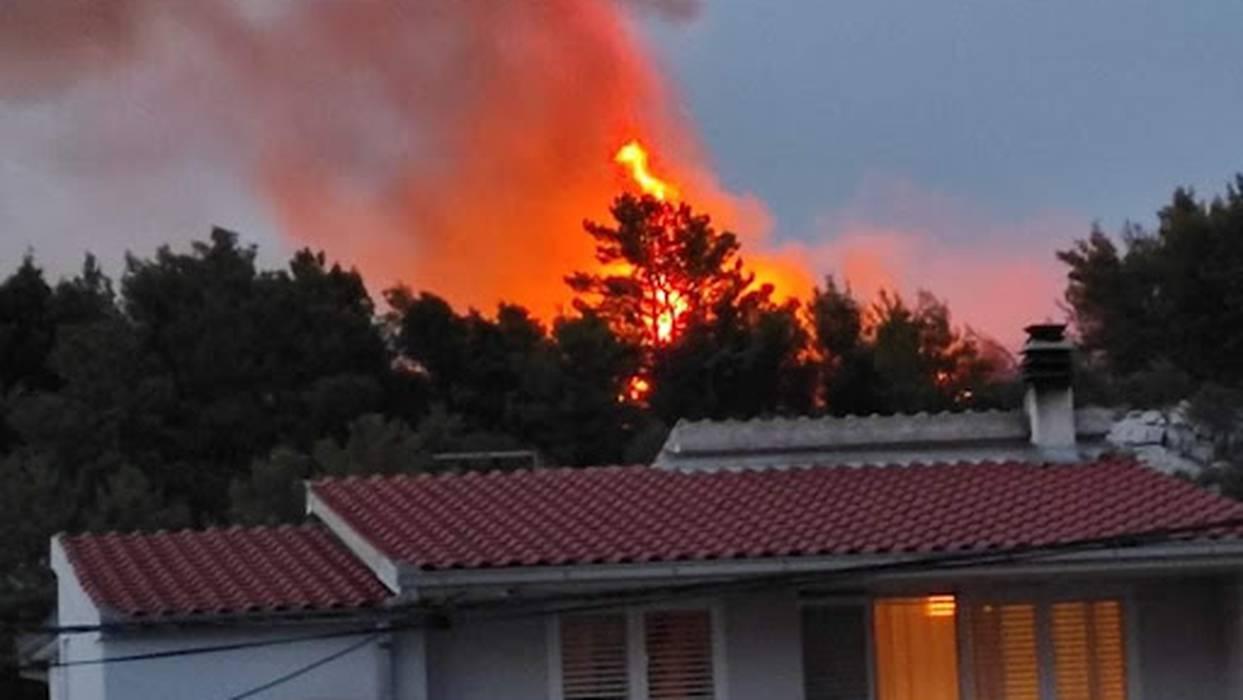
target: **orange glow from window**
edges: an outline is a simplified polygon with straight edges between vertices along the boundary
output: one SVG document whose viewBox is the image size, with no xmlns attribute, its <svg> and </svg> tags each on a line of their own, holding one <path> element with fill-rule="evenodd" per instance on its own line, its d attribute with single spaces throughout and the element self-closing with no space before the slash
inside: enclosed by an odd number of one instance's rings
<svg viewBox="0 0 1243 700">
<path fill-rule="evenodd" d="M 954 596 L 950 595 L 939 595 L 926 597 L 924 606 L 925 614 L 929 617 L 953 617 L 956 613 L 956 601 Z"/>
<path fill-rule="evenodd" d="M 934 596 L 921 598 L 880 599 L 873 604 L 873 627 L 876 668 L 876 700 L 959 700 L 959 690 L 955 604 L 953 596 Z"/>
</svg>

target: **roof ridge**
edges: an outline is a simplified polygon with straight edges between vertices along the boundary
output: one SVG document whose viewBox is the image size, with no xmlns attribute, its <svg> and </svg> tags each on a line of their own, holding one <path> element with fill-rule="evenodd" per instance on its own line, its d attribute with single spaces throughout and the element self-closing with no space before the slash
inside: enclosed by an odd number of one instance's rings
<svg viewBox="0 0 1243 700">
<path fill-rule="evenodd" d="M 301 522 L 258 525 L 228 524 L 215 524 L 203 527 L 160 528 L 153 530 L 107 530 L 102 532 L 80 531 L 76 532 L 62 531 L 56 535 L 62 539 L 71 540 L 86 538 L 100 539 L 105 538 L 117 539 L 132 538 L 168 537 L 186 535 L 203 535 L 219 533 L 237 533 L 256 534 L 296 530 L 327 530 L 322 524 L 311 520 Z"/>
<path fill-rule="evenodd" d="M 673 429 L 685 426 L 721 426 L 755 424 L 824 422 L 860 420 L 885 420 L 903 418 L 919 418 L 945 416 L 965 416 L 1015 413 L 1022 410 L 1017 408 L 1007 409 L 991 407 L 980 409 L 945 409 L 933 411 L 901 411 L 890 413 L 871 412 L 866 414 L 854 413 L 839 415 L 815 415 L 801 414 L 793 416 L 759 416 L 748 419 L 727 418 L 723 419 L 679 419 Z"/>
<path fill-rule="evenodd" d="M 607 464 L 578 466 L 554 465 L 539 467 L 471 469 L 459 471 L 423 472 L 338 476 L 326 476 L 308 480 L 307 483 L 316 486 L 338 483 L 370 482 L 377 483 L 412 481 L 454 480 L 467 478 L 478 479 L 492 479 L 528 473 L 546 474 L 551 473 L 577 473 L 593 471 L 620 470 L 658 470 L 651 465 L 640 463 L 632 464 Z"/>
</svg>

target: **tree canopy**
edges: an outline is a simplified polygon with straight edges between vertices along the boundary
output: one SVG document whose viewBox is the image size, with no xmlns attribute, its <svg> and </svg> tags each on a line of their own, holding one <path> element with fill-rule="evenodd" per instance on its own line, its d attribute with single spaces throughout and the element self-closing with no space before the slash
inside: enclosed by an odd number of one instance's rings
<svg viewBox="0 0 1243 700">
<path fill-rule="evenodd" d="M 1243 175 L 1238 175 L 1222 196 L 1199 200 L 1191 189 L 1176 189 L 1170 202 L 1158 212 L 1156 229 L 1150 230 L 1136 224 L 1126 224 L 1117 240 L 1098 228 L 1057 255 L 1069 270 L 1066 297 L 1085 351 L 1080 381 L 1095 399 L 1147 408 L 1160 408 L 1186 401 L 1190 417 L 1211 442 L 1214 463 L 1199 476 L 1237 497 L 1243 497 Z"/>
<path fill-rule="evenodd" d="M 1237 384 L 1243 381 L 1243 175 L 1239 175 L 1223 196 L 1201 201 L 1188 189 L 1176 189 L 1171 202 L 1159 211 L 1157 228 L 1153 232 L 1131 223 L 1122 230 L 1121 247 L 1099 228 L 1057 256 L 1068 266 L 1069 283 L 1065 294 L 1085 349 L 1094 354 L 1114 374 L 1124 376 L 1167 364 L 1198 380 Z"/>
</svg>

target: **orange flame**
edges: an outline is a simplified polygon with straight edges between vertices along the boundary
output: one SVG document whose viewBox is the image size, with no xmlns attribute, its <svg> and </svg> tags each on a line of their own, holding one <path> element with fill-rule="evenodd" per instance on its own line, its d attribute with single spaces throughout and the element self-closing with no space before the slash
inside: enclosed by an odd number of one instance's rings
<svg viewBox="0 0 1243 700">
<path fill-rule="evenodd" d="M 637 375 L 630 378 L 622 395 L 618 397 L 619 401 L 624 402 L 641 403 L 645 402 L 650 392 L 651 386 L 648 380 Z"/>
<path fill-rule="evenodd" d="M 661 201 L 678 198 L 679 194 L 678 189 L 652 174 L 649 169 L 649 154 L 637 139 L 632 139 L 622 146 L 615 154 L 614 162 L 627 166 L 634 180 L 644 192 Z"/>
<path fill-rule="evenodd" d="M 643 192 L 661 201 L 679 197 L 679 188 L 652 174 L 649 168 L 649 153 L 639 140 L 631 139 L 618 149 L 614 157 L 614 162 L 626 166 L 633 180 Z M 646 324 L 655 344 L 666 344 L 674 338 L 678 320 L 689 308 L 688 302 L 676 290 L 666 289 L 660 280 L 650 291 L 651 314 Z M 646 381 L 638 393 L 643 394 L 647 392 Z"/>
<path fill-rule="evenodd" d="M 663 344 L 669 342 L 673 338 L 677 321 L 688 309 L 688 305 L 685 299 L 675 291 L 656 290 L 655 294 L 656 310 L 654 328 L 650 329 L 654 332 L 657 343 Z"/>
</svg>

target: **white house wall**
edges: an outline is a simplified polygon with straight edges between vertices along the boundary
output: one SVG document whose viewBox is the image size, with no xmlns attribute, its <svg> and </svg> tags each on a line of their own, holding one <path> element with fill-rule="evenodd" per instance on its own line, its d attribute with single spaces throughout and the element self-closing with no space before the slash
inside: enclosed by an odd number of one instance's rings
<svg viewBox="0 0 1243 700">
<path fill-rule="evenodd" d="M 523 619 L 461 622 L 445 630 L 428 631 L 428 686 L 430 700 L 495 700 L 502 697 L 508 700 L 547 700 L 549 689 L 546 620 L 532 617 Z"/>
<path fill-rule="evenodd" d="M 1130 636 L 1140 647 L 1132 652 L 1131 659 L 1138 665 L 1141 700 L 1228 700 L 1239 697 L 1231 686 L 1239 669 L 1240 661 L 1228 636 L 1237 626 L 1237 611 L 1229 598 L 1232 586 L 1222 580 L 1186 580 L 1171 579 L 1139 585 L 1132 598 L 1135 609 L 1130 619 L 1138 626 Z"/>
<path fill-rule="evenodd" d="M 549 628 L 547 619 L 533 617 L 508 620 L 456 621 L 450 628 L 400 633 L 382 645 L 377 641 L 257 697 L 279 700 L 547 700 L 550 686 Z M 1243 642 L 1239 615 L 1243 591 L 1236 582 L 1224 579 L 1181 580 L 1173 577 L 1130 585 L 1115 581 L 1127 589 L 1130 658 L 1135 671 L 1132 700 L 1236 700 Z M 137 700 L 152 699 L 219 700 L 246 691 L 357 642 L 352 638 L 336 638 L 218 653 L 60 669 L 63 693 L 52 682 L 56 700 Z M 793 591 L 777 591 L 730 596 L 720 603 L 728 700 L 802 700 L 800 605 Z M 311 628 L 287 627 L 210 632 L 201 629 L 97 639 L 94 635 L 73 635 L 64 660 L 80 660 L 315 633 Z M 69 577 L 61 577 L 65 624 L 83 623 L 93 609 Z M 1084 582 L 1072 586 L 1088 595 L 1096 585 Z"/>
<path fill-rule="evenodd" d="M 509 620 L 460 622 L 449 629 L 428 631 L 428 687 L 430 700 L 547 700 L 553 666 L 549 656 L 548 618 L 530 618 Z M 730 700 L 762 699 L 799 700 L 803 699 L 799 607 L 793 591 L 732 596 L 724 601 L 723 616 L 726 684 Z"/>
<path fill-rule="evenodd" d="M 57 700 L 150 700 L 174 698 L 181 700 L 218 700 L 241 694 L 358 642 L 358 637 L 315 640 L 231 651 L 83 666 L 81 673 L 89 669 L 98 683 L 71 685 L 71 691 Z M 340 658 L 257 696 L 267 700 L 382 700 L 382 650 L 375 641 Z M 73 655 L 75 660 L 125 656 L 316 634 L 318 630 L 306 628 L 275 628 L 261 632 L 257 630 L 129 634 L 123 638 L 101 639 L 90 649 Z"/>
<path fill-rule="evenodd" d="M 724 619 L 726 658 L 729 699 L 736 700 L 751 698 L 764 699 L 803 700 L 803 683 L 800 609 L 795 592 L 789 590 L 735 597 L 726 600 Z"/>
</svg>

